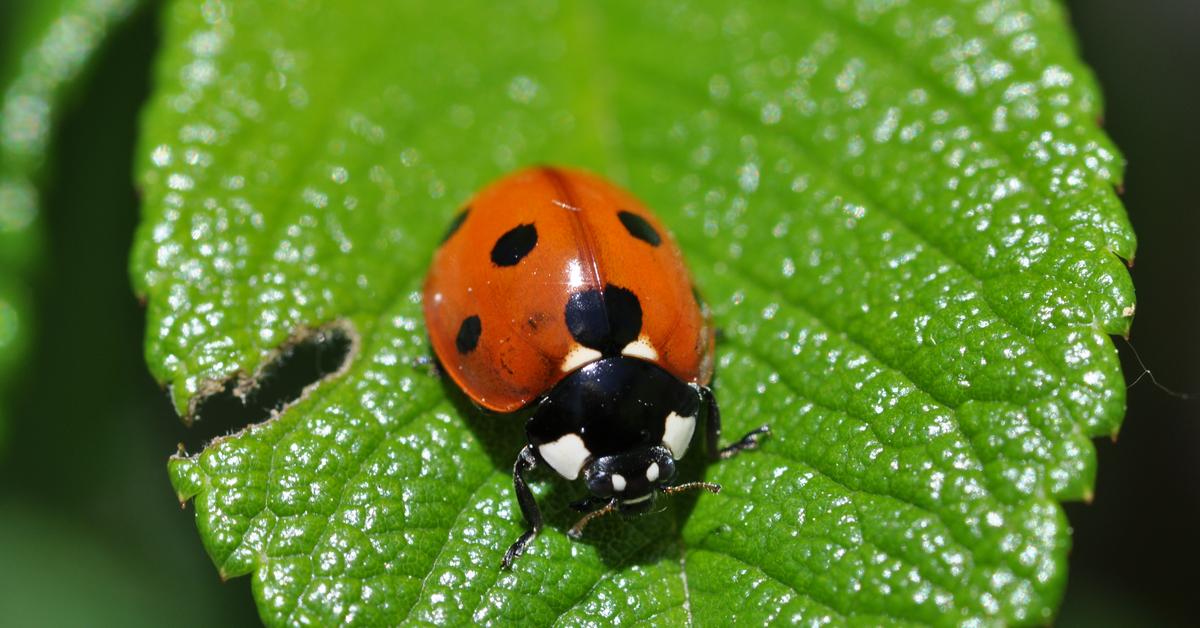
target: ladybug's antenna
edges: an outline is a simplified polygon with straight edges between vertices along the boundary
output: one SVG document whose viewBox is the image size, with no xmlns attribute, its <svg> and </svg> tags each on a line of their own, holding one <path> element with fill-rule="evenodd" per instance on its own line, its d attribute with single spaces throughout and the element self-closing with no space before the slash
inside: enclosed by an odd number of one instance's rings
<svg viewBox="0 0 1200 628">
<path fill-rule="evenodd" d="M 573 539 L 578 539 L 582 537 L 583 530 L 591 520 L 616 512 L 619 500 L 614 498 L 601 508 L 586 514 L 568 531 L 568 536 Z M 719 484 L 698 481 L 660 488 L 662 493 L 670 495 L 695 490 L 705 490 L 711 493 L 719 493 L 722 488 Z"/>
<path fill-rule="evenodd" d="M 663 487 L 660 492 L 669 495 L 694 490 L 702 489 L 714 494 L 719 493 L 722 487 L 718 484 L 707 482 L 691 482 L 678 485 Z"/>
<path fill-rule="evenodd" d="M 599 509 L 586 514 L 568 531 L 568 536 L 573 539 L 577 539 L 581 538 L 584 527 L 592 520 L 614 512 L 617 508 L 618 500 L 614 498 L 603 507 Z"/>
</svg>

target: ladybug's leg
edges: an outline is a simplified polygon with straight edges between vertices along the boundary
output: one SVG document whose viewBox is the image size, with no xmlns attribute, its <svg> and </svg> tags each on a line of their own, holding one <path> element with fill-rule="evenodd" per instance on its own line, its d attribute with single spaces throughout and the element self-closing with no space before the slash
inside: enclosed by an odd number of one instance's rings
<svg viewBox="0 0 1200 628">
<path fill-rule="evenodd" d="M 758 448 L 761 438 L 770 433 L 769 425 L 764 425 L 751 431 L 735 442 L 723 448 L 718 449 L 721 427 L 720 412 L 714 396 L 710 388 L 702 385 L 699 389 L 706 416 L 706 441 L 707 453 L 710 460 L 721 460 L 729 458 L 744 450 Z"/>
<path fill-rule="evenodd" d="M 527 445 L 520 453 L 514 465 L 513 477 L 516 496 L 523 515 L 530 528 L 521 535 L 508 549 L 502 561 L 501 568 L 506 570 L 510 568 L 513 561 L 523 553 L 527 545 L 539 534 L 543 524 L 542 517 L 534 497 L 525 479 L 524 474 L 536 465 L 536 459 L 532 445 Z"/>
</svg>

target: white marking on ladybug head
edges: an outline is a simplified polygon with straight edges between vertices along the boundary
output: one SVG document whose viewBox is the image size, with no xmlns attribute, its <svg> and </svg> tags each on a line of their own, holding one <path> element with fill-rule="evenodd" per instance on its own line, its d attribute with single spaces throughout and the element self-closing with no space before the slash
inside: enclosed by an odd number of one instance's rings
<svg viewBox="0 0 1200 628">
<path fill-rule="evenodd" d="M 580 367 L 602 358 L 602 354 L 597 350 L 577 344 L 568 352 L 561 365 L 561 371 L 565 373 L 573 371 Z"/>
<path fill-rule="evenodd" d="M 614 473 L 611 477 L 611 479 L 614 491 L 619 492 L 623 492 L 625 489 L 627 484 L 626 480 L 622 475 Z"/>
<path fill-rule="evenodd" d="M 669 449 L 676 460 L 682 459 L 687 450 L 695 430 L 696 420 L 694 416 L 683 417 L 672 411 L 666 419 L 662 444 Z"/>
<path fill-rule="evenodd" d="M 653 362 L 659 358 L 659 354 L 647 336 L 643 334 L 636 340 L 626 345 L 622 350 L 622 355 L 640 358 Z"/>
<path fill-rule="evenodd" d="M 647 468 L 646 473 L 646 477 L 648 481 L 653 482 L 658 479 L 660 474 L 660 470 L 657 462 L 653 462 Z"/>
<path fill-rule="evenodd" d="M 585 462 L 591 455 L 579 435 L 571 433 L 561 436 L 558 440 L 540 445 L 537 449 L 543 460 L 562 476 L 569 480 L 576 480 Z"/>
</svg>

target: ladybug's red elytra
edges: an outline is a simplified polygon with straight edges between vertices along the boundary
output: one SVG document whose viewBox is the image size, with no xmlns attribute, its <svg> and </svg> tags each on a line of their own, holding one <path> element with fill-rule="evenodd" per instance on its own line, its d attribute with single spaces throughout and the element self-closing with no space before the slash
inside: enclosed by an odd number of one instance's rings
<svg viewBox="0 0 1200 628">
<path fill-rule="evenodd" d="M 454 217 L 436 253 L 424 289 L 424 311 L 432 346 L 445 371 L 474 403 L 493 412 L 510 413 L 533 407 L 526 425 L 528 442 L 513 465 L 517 501 L 530 528 L 508 550 L 501 565 L 506 569 L 542 529 L 542 517 L 524 476 L 536 466 L 546 465 L 570 481 L 582 477 L 593 496 L 574 506 L 588 513 L 570 532 L 576 538 L 590 519 L 615 511 L 634 513 L 650 510 L 655 494 L 700 488 L 716 492 L 720 487 L 706 483 L 673 484 L 676 461 L 685 455 L 701 415 L 706 424 L 708 457 L 718 460 L 755 447 L 769 429 L 764 425 L 723 449 L 717 447 L 721 420 L 712 390 L 714 335 L 707 308 L 698 298 L 678 246 L 659 220 L 634 196 L 600 177 L 577 170 L 543 167 L 518 171 L 484 188 Z"/>
</svg>

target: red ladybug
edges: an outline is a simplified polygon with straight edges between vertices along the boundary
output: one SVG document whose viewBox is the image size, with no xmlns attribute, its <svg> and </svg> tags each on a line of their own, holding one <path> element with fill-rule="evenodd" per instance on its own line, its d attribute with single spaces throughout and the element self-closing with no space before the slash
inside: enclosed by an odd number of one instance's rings
<svg viewBox="0 0 1200 628">
<path fill-rule="evenodd" d="M 511 413 L 533 406 L 526 428 L 529 444 L 519 453 L 514 468 L 514 485 L 521 510 L 530 527 L 508 550 L 501 565 L 507 568 L 541 529 L 543 521 L 524 474 L 543 463 L 570 481 L 582 476 L 593 496 L 574 507 L 589 512 L 570 532 L 576 539 L 589 519 L 615 511 L 632 513 L 649 511 L 656 492 L 670 493 L 693 488 L 720 489 L 704 482 L 672 486 L 676 461 L 685 455 L 702 411 L 706 419 L 708 457 L 716 460 L 755 446 L 768 429 L 765 425 L 723 449 L 717 448 L 721 417 L 709 385 L 712 376 L 714 336 L 707 309 L 698 299 L 678 246 L 657 218 L 631 194 L 597 176 L 579 171 L 545 167 L 520 171 L 488 186 L 455 216 L 436 253 L 424 289 L 424 313 L 433 348 L 444 369 L 473 402 L 494 412 Z"/>
</svg>

